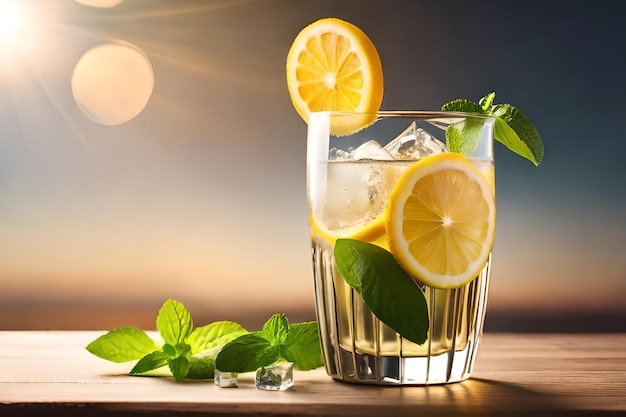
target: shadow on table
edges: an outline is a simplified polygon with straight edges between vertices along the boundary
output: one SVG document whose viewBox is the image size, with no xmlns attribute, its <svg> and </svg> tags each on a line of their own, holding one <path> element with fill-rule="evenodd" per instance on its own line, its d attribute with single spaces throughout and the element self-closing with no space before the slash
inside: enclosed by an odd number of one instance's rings
<svg viewBox="0 0 626 417">
<path fill-rule="evenodd" d="M 567 404 L 548 394 L 534 391 L 517 385 L 493 380 L 475 378 L 459 383 L 444 385 L 390 387 L 355 385 L 339 382 L 323 386 L 304 383 L 295 385 L 292 390 L 307 396 L 312 395 L 318 396 L 321 415 L 361 416 L 378 415 L 418 415 L 443 417 L 448 416 L 530 416 L 534 417 L 551 416 L 580 415 L 585 415 L 578 410 L 568 410 Z M 362 397 L 362 407 L 354 408 L 354 396 Z M 327 413 L 331 407 L 333 412 Z"/>
</svg>

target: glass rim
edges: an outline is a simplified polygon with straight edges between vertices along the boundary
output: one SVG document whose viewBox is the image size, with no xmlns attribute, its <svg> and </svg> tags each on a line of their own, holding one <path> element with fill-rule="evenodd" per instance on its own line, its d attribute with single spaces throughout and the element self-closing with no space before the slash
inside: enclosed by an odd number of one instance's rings
<svg viewBox="0 0 626 417">
<path fill-rule="evenodd" d="M 477 113 L 463 112 L 454 112 L 431 110 L 381 110 L 374 112 L 357 112 L 339 111 L 327 110 L 325 111 L 319 111 L 311 112 L 310 116 L 320 115 L 321 116 L 339 116 L 362 115 L 376 115 L 378 119 L 382 117 L 387 118 L 408 118 L 412 117 L 426 120 L 431 119 L 465 118 L 488 119 L 495 119 L 495 117 L 491 115 Z"/>
</svg>

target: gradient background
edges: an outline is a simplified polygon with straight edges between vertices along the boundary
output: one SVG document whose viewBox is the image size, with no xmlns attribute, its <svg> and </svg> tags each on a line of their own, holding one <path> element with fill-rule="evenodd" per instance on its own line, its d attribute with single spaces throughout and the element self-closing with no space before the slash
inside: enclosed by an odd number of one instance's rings
<svg viewBox="0 0 626 417">
<path fill-rule="evenodd" d="M 540 168 L 496 145 L 498 218 L 487 330 L 514 331 L 626 331 L 626 187 L 624 110 L 626 58 L 623 11 L 618 1 L 503 1 L 157 0 L 127 0 L 112 8 L 91 8 L 70 0 L 47 0 L 46 5 L 46 55 L 26 61 L 21 72 L 0 72 L 0 329 L 106 329 L 124 325 L 153 329 L 155 315 L 165 298 L 176 298 L 188 306 L 198 325 L 220 319 L 238 320 L 251 328 L 260 325 L 271 313 L 285 311 L 293 321 L 314 318 L 305 188 L 306 127 L 291 106 L 283 70 L 288 49 L 299 30 L 321 17 L 335 16 L 356 24 L 370 36 L 380 53 L 385 76 L 384 109 L 434 109 L 457 96 L 477 100 L 489 91 L 497 91 L 496 102 L 514 103 L 534 122 L 545 142 L 545 158 Z M 150 60 L 155 74 L 154 91 L 144 111 L 126 124 L 106 127 L 87 118 L 73 100 L 69 81 L 78 59 L 91 47 L 108 41 L 128 41 L 140 48 Z"/>
</svg>

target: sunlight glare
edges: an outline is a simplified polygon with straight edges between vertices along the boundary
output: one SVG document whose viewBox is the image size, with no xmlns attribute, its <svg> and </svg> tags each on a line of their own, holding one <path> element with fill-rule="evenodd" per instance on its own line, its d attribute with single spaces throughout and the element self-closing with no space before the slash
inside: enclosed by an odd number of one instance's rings
<svg viewBox="0 0 626 417">
<path fill-rule="evenodd" d="M 16 68 L 20 60 L 24 62 L 38 57 L 41 51 L 41 47 L 45 26 L 42 13 L 38 3 L 22 0 L 0 0 L 0 69 L 5 70 Z"/>
<path fill-rule="evenodd" d="M 19 7 L 22 3 L 10 0 L 0 0 L 0 48 L 5 49 L 5 48 L 14 47 L 25 30 L 25 20 L 24 11 Z"/>
</svg>

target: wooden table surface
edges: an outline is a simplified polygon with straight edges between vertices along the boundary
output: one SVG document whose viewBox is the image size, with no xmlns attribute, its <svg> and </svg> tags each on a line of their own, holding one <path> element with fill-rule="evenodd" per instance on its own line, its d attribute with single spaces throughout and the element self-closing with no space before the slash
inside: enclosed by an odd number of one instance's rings
<svg viewBox="0 0 626 417">
<path fill-rule="evenodd" d="M 331 380 L 322 369 L 295 373 L 295 386 L 284 392 L 268 392 L 255 389 L 252 373 L 244 375 L 238 389 L 219 389 L 210 381 L 174 382 L 171 378 L 131 377 L 126 375 L 133 364 L 115 364 L 92 356 L 83 347 L 104 332 L 44 332 L 0 331 L 0 416 L 151 416 L 209 415 L 214 416 L 256 415 L 273 416 L 296 415 L 323 416 L 394 416 L 398 415 L 445 416 L 581 416 L 626 415 L 626 334 L 562 335 L 488 333 L 484 335 L 473 378 L 465 382 L 443 386 L 413 387 L 380 387 L 351 385 Z"/>
</svg>

